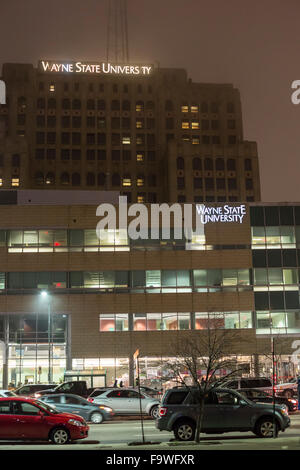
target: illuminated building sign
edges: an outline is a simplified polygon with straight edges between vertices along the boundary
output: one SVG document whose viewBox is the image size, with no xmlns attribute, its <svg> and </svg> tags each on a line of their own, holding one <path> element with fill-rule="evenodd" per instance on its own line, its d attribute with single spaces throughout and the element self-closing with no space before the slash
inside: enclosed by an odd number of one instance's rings
<svg viewBox="0 0 300 470">
<path fill-rule="evenodd" d="M 118 65 L 104 62 L 100 63 L 90 62 L 60 62 L 48 61 L 40 60 L 39 63 L 39 69 L 44 72 L 59 73 L 69 73 L 92 74 L 103 74 L 126 75 L 142 75 L 146 76 L 151 74 L 153 71 L 153 65 L 134 65 L 124 64 Z"/>
<path fill-rule="evenodd" d="M 208 207 L 202 204 L 196 206 L 197 213 L 200 217 L 202 223 L 205 224 L 209 222 L 237 222 L 242 223 L 243 219 L 246 214 L 246 205 L 242 204 L 238 206 L 231 206 L 227 205 L 215 207 Z"/>
</svg>

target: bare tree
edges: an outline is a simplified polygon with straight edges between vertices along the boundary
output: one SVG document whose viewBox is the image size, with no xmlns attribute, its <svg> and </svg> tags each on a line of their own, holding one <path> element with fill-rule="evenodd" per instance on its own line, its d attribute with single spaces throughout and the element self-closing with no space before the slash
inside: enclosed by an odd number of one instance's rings
<svg viewBox="0 0 300 470">
<path fill-rule="evenodd" d="M 195 438 L 196 443 L 200 443 L 200 434 L 202 426 L 205 398 L 216 388 L 221 386 L 229 379 L 241 373 L 242 369 L 237 369 L 237 362 L 234 356 L 232 356 L 232 342 L 238 338 L 239 334 L 238 330 L 226 330 L 220 317 L 216 316 L 208 320 L 208 328 L 204 330 L 198 331 L 193 334 L 180 339 L 172 344 L 171 347 L 175 359 L 169 366 L 178 382 L 189 389 L 195 403 L 197 403 L 197 416 Z M 201 377 L 200 371 L 204 372 Z"/>
</svg>

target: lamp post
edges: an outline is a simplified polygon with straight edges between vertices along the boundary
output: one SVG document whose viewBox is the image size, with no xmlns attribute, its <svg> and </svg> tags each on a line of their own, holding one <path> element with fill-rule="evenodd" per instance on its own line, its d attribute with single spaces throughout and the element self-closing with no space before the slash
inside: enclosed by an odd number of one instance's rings
<svg viewBox="0 0 300 470">
<path fill-rule="evenodd" d="M 52 383 L 52 377 L 51 358 L 51 305 L 49 296 L 47 291 L 43 291 L 42 290 L 41 295 L 43 299 L 48 299 L 48 329 L 47 327 L 48 335 L 48 383 Z"/>
</svg>

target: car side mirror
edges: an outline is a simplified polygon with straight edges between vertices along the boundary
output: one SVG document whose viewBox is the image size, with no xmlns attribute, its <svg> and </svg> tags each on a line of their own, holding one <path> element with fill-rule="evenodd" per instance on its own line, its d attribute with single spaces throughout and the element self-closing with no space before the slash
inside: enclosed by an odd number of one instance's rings
<svg viewBox="0 0 300 470">
<path fill-rule="evenodd" d="M 241 405 L 239 406 L 246 406 L 247 404 L 247 402 L 243 400 L 240 400 L 239 404 Z"/>
</svg>

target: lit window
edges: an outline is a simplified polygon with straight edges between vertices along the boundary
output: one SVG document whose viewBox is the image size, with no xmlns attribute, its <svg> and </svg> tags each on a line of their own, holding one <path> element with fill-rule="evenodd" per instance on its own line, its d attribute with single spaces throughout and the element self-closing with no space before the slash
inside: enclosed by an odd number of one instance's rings
<svg viewBox="0 0 300 470">
<path fill-rule="evenodd" d="M 137 186 L 144 186 L 144 177 L 137 177 Z"/>
<path fill-rule="evenodd" d="M 141 101 L 140 101 L 136 103 L 136 112 L 143 112 L 144 108 L 144 103 Z"/>
<path fill-rule="evenodd" d="M 20 182 L 19 178 L 12 178 L 12 180 L 11 185 L 17 187 L 18 187 Z"/>
<path fill-rule="evenodd" d="M 138 129 L 142 129 L 144 127 L 143 122 L 144 121 L 138 120 L 136 122 L 136 128 Z"/>
<path fill-rule="evenodd" d="M 130 145 L 131 141 L 130 136 L 123 136 L 122 139 L 122 144 L 126 145 Z"/>
<path fill-rule="evenodd" d="M 198 113 L 199 109 L 198 105 L 191 105 L 191 112 L 194 113 Z"/>
<path fill-rule="evenodd" d="M 182 140 L 185 141 L 190 141 L 190 136 L 188 135 L 182 135 Z"/>
<path fill-rule="evenodd" d="M 184 113 L 188 113 L 189 109 L 188 105 L 182 105 L 181 108 L 181 112 Z"/>
<path fill-rule="evenodd" d="M 192 121 L 191 125 L 192 129 L 199 129 L 199 122 L 195 121 Z"/>
<path fill-rule="evenodd" d="M 182 129 L 189 129 L 190 125 L 189 127 L 189 121 L 182 121 Z"/>
<path fill-rule="evenodd" d="M 144 160 L 144 153 L 137 153 L 136 158 L 137 161 L 139 162 L 143 162 Z"/>
<path fill-rule="evenodd" d="M 131 178 L 123 178 L 122 185 L 125 186 L 131 186 Z"/>
<path fill-rule="evenodd" d="M 3 180 L 4 179 L 0 178 L 0 186 L 4 185 L 3 184 Z"/>
<path fill-rule="evenodd" d="M 145 195 L 143 194 L 138 194 L 137 197 L 137 202 L 140 203 L 144 203 L 145 201 Z"/>
<path fill-rule="evenodd" d="M 198 145 L 199 143 L 200 145 L 200 137 L 198 136 L 192 136 L 192 144 Z"/>
<path fill-rule="evenodd" d="M 50 84 L 49 89 L 50 92 L 54 92 L 55 90 L 55 86 L 52 82 L 52 84 Z"/>
</svg>

